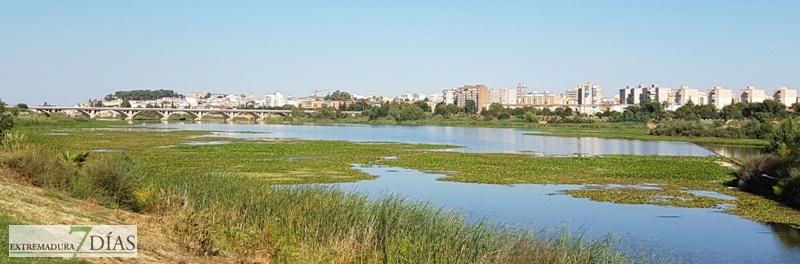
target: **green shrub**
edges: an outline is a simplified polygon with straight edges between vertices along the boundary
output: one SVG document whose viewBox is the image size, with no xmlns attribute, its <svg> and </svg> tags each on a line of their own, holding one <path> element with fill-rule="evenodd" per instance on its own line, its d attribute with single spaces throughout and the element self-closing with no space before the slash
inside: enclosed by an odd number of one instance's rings
<svg viewBox="0 0 800 264">
<path fill-rule="evenodd" d="M 92 197 L 101 201 L 105 207 L 119 207 L 134 211 L 140 211 L 141 207 L 135 197 L 134 193 L 141 184 L 141 175 L 137 172 L 132 159 L 129 156 L 112 154 L 110 155 L 99 156 L 88 161 L 72 179 L 70 191 L 73 197 L 81 198 Z"/>
<path fill-rule="evenodd" d="M 776 187 L 775 185 L 774 192 L 776 196 L 777 196 L 778 200 L 788 205 L 796 208 L 800 207 L 800 168 L 794 168 L 790 170 L 790 177 L 786 179 L 780 181 Z"/>
<path fill-rule="evenodd" d="M 0 164 L 4 167 L 8 168 L 16 172 L 22 177 L 22 181 L 26 182 L 38 187 L 61 190 L 68 190 L 68 183 L 69 175 L 74 174 L 76 169 L 65 165 L 60 161 L 56 152 L 39 148 L 27 147 L 3 154 Z"/>
<path fill-rule="evenodd" d="M 89 157 L 87 152 L 59 152 L 30 147 L 26 147 L 4 154 L 0 159 L 0 165 L 16 172 L 23 178 L 19 179 L 39 187 L 67 192 L 74 198 L 92 198 L 99 201 L 105 206 L 113 208 L 122 208 L 134 211 L 140 211 L 141 207 L 134 194 L 141 182 L 141 176 L 137 171 L 133 162 L 128 156 L 112 154 Z"/>
<path fill-rule="evenodd" d="M 770 154 L 753 157 L 742 165 L 738 172 L 738 186 L 744 190 L 750 192 L 771 197 L 774 197 L 775 193 L 774 187 L 781 181 L 790 177 L 790 172 L 791 160 Z"/>
</svg>

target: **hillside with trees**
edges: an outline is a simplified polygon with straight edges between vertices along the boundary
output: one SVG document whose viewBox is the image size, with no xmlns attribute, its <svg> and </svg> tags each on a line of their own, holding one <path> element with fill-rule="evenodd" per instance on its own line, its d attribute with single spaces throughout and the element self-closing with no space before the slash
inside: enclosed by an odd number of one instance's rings
<svg viewBox="0 0 800 264">
<path fill-rule="evenodd" d="M 126 100 L 155 100 L 160 99 L 166 97 L 185 97 L 182 95 L 177 93 L 172 90 L 166 90 L 161 89 L 157 90 L 139 90 L 121 91 L 117 91 L 112 95 L 111 93 L 104 98 L 107 100 L 121 99 Z"/>
</svg>

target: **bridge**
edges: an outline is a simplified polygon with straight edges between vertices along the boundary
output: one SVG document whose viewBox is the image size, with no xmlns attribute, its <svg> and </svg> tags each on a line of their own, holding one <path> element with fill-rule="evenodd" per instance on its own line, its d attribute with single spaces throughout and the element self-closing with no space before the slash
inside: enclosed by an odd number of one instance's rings
<svg viewBox="0 0 800 264">
<path fill-rule="evenodd" d="M 171 115 L 176 114 L 185 114 L 191 116 L 194 120 L 198 121 L 207 115 L 221 115 L 225 121 L 230 121 L 235 117 L 239 116 L 252 117 L 257 121 L 261 121 L 270 116 L 280 115 L 281 116 L 291 116 L 292 110 L 269 110 L 247 109 L 201 109 L 179 108 L 130 108 L 108 107 L 74 107 L 52 106 L 29 106 L 28 109 L 45 115 L 49 117 L 54 113 L 61 112 L 73 116 L 82 115 L 92 119 L 103 113 L 115 113 L 120 115 L 126 120 L 133 120 L 135 116 L 141 113 L 148 112 L 154 113 L 159 116 L 161 120 L 168 120 Z M 353 115 L 361 114 L 361 111 L 341 111 L 342 114 Z M 316 110 L 302 110 L 307 114 L 314 114 Z"/>
</svg>

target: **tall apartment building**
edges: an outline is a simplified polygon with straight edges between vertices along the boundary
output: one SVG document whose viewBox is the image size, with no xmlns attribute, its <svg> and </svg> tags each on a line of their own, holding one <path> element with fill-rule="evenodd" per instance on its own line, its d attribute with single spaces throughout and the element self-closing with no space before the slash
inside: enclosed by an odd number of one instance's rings
<svg viewBox="0 0 800 264">
<path fill-rule="evenodd" d="M 513 89 L 505 88 L 492 88 L 488 90 L 488 104 L 495 103 L 500 103 L 504 105 L 517 104 L 517 90 Z"/>
<path fill-rule="evenodd" d="M 642 93 L 646 90 L 646 86 L 639 85 L 638 87 L 625 86 L 627 87 L 620 90 L 619 98 L 621 104 L 633 105 L 638 104 L 641 102 Z"/>
<path fill-rule="evenodd" d="M 455 104 L 461 107 L 465 107 L 468 100 L 473 100 L 477 105 L 479 110 L 480 109 L 489 105 L 488 91 L 488 87 L 485 85 L 464 85 L 464 86 L 456 88 L 455 95 Z"/>
<path fill-rule="evenodd" d="M 564 98 L 562 103 L 567 104 L 574 105 L 578 104 L 578 98 L 580 93 L 580 89 L 576 88 L 572 88 L 574 89 L 569 89 L 560 97 Z"/>
<path fill-rule="evenodd" d="M 276 93 L 266 94 L 264 102 L 265 106 L 270 107 L 281 107 L 285 105 L 287 101 L 285 97 L 279 92 L 274 92 Z"/>
<path fill-rule="evenodd" d="M 427 98 L 429 102 L 433 102 L 435 103 L 442 102 L 443 100 L 443 94 L 441 93 L 432 93 L 434 94 L 430 94 L 425 98 Z"/>
<path fill-rule="evenodd" d="M 524 98 L 527 94 L 528 87 L 524 84 L 520 83 L 517 85 L 516 96 L 517 94 L 517 99 L 515 103 L 516 104 L 524 104 Z"/>
<path fill-rule="evenodd" d="M 731 89 L 726 89 L 720 86 L 716 86 L 707 92 L 708 104 L 713 105 L 718 109 L 722 109 L 724 107 L 733 103 L 733 97 L 734 99 L 733 93 Z"/>
<path fill-rule="evenodd" d="M 585 84 L 580 85 L 577 87 L 578 91 L 577 105 L 596 105 L 601 103 L 603 98 L 602 87 L 601 85 L 592 83 L 593 82 L 588 82 Z"/>
<path fill-rule="evenodd" d="M 446 89 L 442 91 L 443 96 L 443 100 L 442 102 L 446 104 L 455 104 L 456 96 L 456 89 Z"/>
<path fill-rule="evenodd" d="M 789 106 L 797 102 L 798 102 L 798 94 L 797 90 L 787 88 L 782 86 L 783 87 L 780 87 L 772 93 L 772 99 L 780 102 L 787 106 Z"/>
<path fill-rule="evenodd" d="M 762 89 L 758 89 L 752 86 L 747 86 L 745 89 L 741 90 L 739 94 L 740 102 L 749 103 L 759 103 L 764 101 L 767 97 L 765 91 Z"/>
<path fill-rule="evenodd" d="M 650 100 L 655 101 L 660 103 L 669 102 L 669 93 L 671 92 L 671 88 L 661 87 L 657 84 L 652 84 L 648 90 L 647 94 L 650 98 Z"/>
<path fill-rule="evenodd" d="M 536 106 L 561 104 L 561 97 L 555 94 L 548 92 L 540 93 L 535 91 L 531 93 L 524 96 L 523 104 L 530 105 L 538 105 Z"/>
<path fill-rule="evenodd" d="M 680 86 L 682 87 L 675 92 L 673 104 L 676 106 L 680 106 L 685 105 L 690 102 L 696 105 L 704 105 L 706 97 L 704 92 L 703 94 L 697 89 L 690 88 L 686 86 Z"/>
<path fill-rule="evenodd" d="M 670 89 L 661 87 L 657 84 L 653 84 L 650 86 L 640 85 L 636 87 L 627 86 L 626 88 L 620 89 L 619 100 L 621 104 L 625 104 L 632 105 L 641 103 L 643 101 L 647 100 L 659 102 L 669 102 L 669 97 Z"/>
</svg>

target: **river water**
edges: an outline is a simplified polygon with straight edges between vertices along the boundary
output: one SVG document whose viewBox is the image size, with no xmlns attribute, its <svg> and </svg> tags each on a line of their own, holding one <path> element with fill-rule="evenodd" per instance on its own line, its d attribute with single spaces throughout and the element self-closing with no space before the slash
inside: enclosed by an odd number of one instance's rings
<svg viewBox="0 0 800 264">
<path fill-rule="evenodd" d="M 148 125 L 157 128 L 172 128 L 188 130 L 208 130 L 238 132 L 244 131 L 253 132 L 262 132 L 262 134 L 242 134 L 220 135 L 226 137 L 255 138 L 283 138 L 337 140 L 365 142 L 394 142 L 457 145 L 464 147 L 456 151 L 491 153 L 531 153 L 545 155 L 588 155 L 621 154 L 676 156 L 705 156 L 716 155 L 711 151 L 688 142 L 627 140 L 621 139 L 579 138 L 527 135 L 530 131 L 510 129 L 461 127 L 431 126 L 363 125 L 269 125 L 247 124 L 160 124 Z"/>
<path fill-rule="evenodd" d="M 668 257 L 670 262 L 719 263 L 800 263 L 800 231 L 787 225 L 764 223 L 748 220 L 724 212 L 725 204 L 715 208 L 684 208 L 667 206 L 614 204 L 573 197 L 563 194 L 563 190 L 586 188 L 614 188 L 619 186 L 553 185 L 521 184 L 513 186 L 436 181 L 445 175 L 418 172 L 414 170 L 381 166 L 366 166 L 356 164 L 353 168 L 379 177 L 373 180 L 350 183 L 332 184 L 345 189 L 376 195 L 397 195 L 451 209 L 461 210 L 467 219 L 476 220 L 485 217 L 494 222 L 537 229 L 565 226 L 568 230 L 585 232 L 592 236 L 601 236 L 611 232 L 622 238 L 619 248 L 631 254 L 654 254 L 658 257 Z M 243 138 L 284 138 L 443 144 L 464 146 L 453 151 L 476 152 L 529 153 L 544 155 L 592 155 L 615 154 L 704 156 L 716 155 L 709 146 L 700 147 L 690 143 L 588 138 L 567 138 L 524 134 L 531 132 L 511 129 L 422 126 L 316 125 L 170 124 L 146 125 L 156 128 L 223 131 L 216 136 Z M 696 195 L 720 195 L 712 192 L 695 192 Z M 727 149 L 736 152 L 736 157 L 749 153 Z"/>
</svg>

